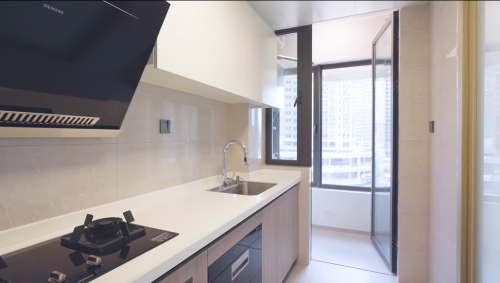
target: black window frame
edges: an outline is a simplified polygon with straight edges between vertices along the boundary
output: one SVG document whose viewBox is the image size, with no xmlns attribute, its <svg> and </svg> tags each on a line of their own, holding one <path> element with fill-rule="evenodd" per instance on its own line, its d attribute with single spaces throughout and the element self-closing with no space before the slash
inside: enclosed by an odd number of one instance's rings
<svg viewBox="0 0 500 283">
<path fill-rule="evenodd" d="M 371 192 L 371 186 L 350 186 L 342 185 L 324 184 L 322 181 L 322 143 L 323 139 L 322 122 L 322 116 L 323 112 L 322 105 L 323 94 L 322 81 L 322 71 L 325 70 L 353 67 L 366 66 L 372 66 L 372 59 L 346 62 L 331 64 L 318 64 L 313 67 L 314 79 L 314 125 L 315 133 L 314 138 L 313 167 L 313 171 L 311 185 L 318 188 L 329 189 L 353 191 L 364 192 Z M 372 117 L 373 115 L 373 108 L 372 110 Z M 373 165 L 373 158 L 372 163 Z"/>
<path fill-rule="evenodd" d="M 275 31 L 276 36 L 297 33 L 297 95 L 301 93 L 302 100 L 300 104 L 297 104 L 297 160 L 272 159 L 272 149 L 279 141 L 278 139 L 272 140 L 273 133 L 279 136 L 279 123 L 274 131 L 271 124 L 273 115 L 280 115 L 275 113 L 277 108 L 266 108 L 265 118 L 266 132 L 265 144 L 266 154 L 265 160 L 266 164 L 273 165 L 298 166 L 303 167 L 311 167 L 312 163 L 312 154 L 311 150 L 312 146 L 312 75 L 312 25 L 309 25 L 292 28 L 279 30 Z"/>
</svg>

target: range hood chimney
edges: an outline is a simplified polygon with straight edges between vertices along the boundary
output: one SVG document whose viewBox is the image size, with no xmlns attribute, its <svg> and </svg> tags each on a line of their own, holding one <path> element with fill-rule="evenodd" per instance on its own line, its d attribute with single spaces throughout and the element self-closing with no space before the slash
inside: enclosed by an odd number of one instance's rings
<svg viewBox="0 0 500 283">
<path fill-rule="evenodd" d="M 170 5 L 163 1 L 0 1 L 0 137 L 112 137 L 117 136 L 142 74 L 150 56 Z"/>
</svg>

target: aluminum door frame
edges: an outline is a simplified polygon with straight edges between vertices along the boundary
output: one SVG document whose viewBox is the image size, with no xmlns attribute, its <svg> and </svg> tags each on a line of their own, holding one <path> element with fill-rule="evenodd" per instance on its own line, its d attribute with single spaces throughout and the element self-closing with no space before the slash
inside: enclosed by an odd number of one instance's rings
<svg viewBox="0 0 500 283">
<path fill-rule="evenodd" d="M 372 124 L 372 171 L 371 214 L 371 239 L 374 246 L 392 273 L 397 275 L 398 229 L 398 182 L 399 134 L 398 128 L 399 124 L 399 39 L 399 10 L 391 12 L 393 13 L 387 20 L 372 42 L 372 91 L 373 95 Z M 384 33 L 390 24 L 393 37 L 392 50 L 391 49 L 392 85 L 392 134 L 391 185 L 390 210 L 391 224 L 390 231 L 392 240 L 390 258 L 386 258 L 377 240 L 374 236 L 374 196 L 375 174 L 375 82 L 375 71 L 376 61 L 375 44 Z"/>
</svg>

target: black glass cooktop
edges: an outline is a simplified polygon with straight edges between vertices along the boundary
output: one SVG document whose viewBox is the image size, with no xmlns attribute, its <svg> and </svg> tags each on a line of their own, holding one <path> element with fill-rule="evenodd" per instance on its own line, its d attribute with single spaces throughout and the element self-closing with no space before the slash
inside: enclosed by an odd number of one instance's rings
<svg viewBox="0 0 500 283">
<path fill-rule="evenodd" d="M 60 237 L 1 256 L 0 261 L 0 283 L 35 282 L 48 282 L 50 276 L 55 283 L 60 274 L 65 275 L 65 282 L 76 282 L 81 283 L 91 281 L 96 278 L 179 235 L 175 233 L 148 227 L 132 224 L 128 225 L 130 233 L 129 237 L 123 237 L 122 231 L 105 239 L 91 239 L 86 230 L 77 243 L 69 244 L 70 234 Z M 97 257 L 100 262 L 96 262 Z"/>
</svg>

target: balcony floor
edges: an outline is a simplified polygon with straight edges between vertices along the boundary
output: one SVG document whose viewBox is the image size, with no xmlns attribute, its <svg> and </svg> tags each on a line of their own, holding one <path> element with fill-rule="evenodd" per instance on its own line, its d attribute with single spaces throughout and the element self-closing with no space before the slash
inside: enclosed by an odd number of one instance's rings
<svg viewBox="0 0 500 283">
<path fill-rule="evenodd" d="M 392 274 L 374 247 L 372 243 L 369 235 L 365 235 L 317 228 L 312 228 L 312 259 L 318 261 L 375 272 L 391 275 Z"/>
</svg>

